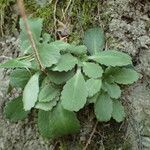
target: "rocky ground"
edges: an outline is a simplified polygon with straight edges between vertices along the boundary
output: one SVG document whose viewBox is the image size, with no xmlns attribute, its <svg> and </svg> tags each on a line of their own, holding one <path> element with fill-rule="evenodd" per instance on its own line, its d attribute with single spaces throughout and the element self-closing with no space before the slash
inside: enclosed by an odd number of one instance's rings
<svg viewBox="0 0 150 150">
<path fill-rule="evenodd" d="M 117 48 L 128 53 L 132 56 L 135 68 L 140 74 L 140 80 L 131 86 L 125 88 L 122 98 L 124 104 L 126 108 L 127 115 L 127 119 L 123 124 L 119 125 L 111 122 L 104 124 L 99 123 L 98 129 L 96 130 L 101 130 L 102 135 L 97 135 L 93 137 L 93 141 L 91 141 L 91 144 L 95 143 L 97 145 L 89 148 L 89 150 L 105 149 L 108 150 L 150 150 L 150 82 L 150 0 L 107 0 L 102 2 L 104 7 L 105 5 L 105 9 L 100 8 L 100 13 L 106 14 L 100 18 L 100 22 L 105 29 L 106 34 L 107 38 L 107 47 L 112 48 Z M 39 135 L 35 124 L 36 122 L 36 117 L 30 117 L 24 121 L 17 123 L 10 123 L 8 120 L 4 119 L 3 112 L 3 107 L 9 96 L 6 93 L 8 85 L 9 79 L 7 75 L 10 72 L 2 69 L 0 71 L 0 141 L 0 150 L 28 150 L 32 149 L 39 150 L 45 150 L 60 149 L 65 150 L 64 141 L 60 138 L 61 143 L 59 147 L 55 148 L 55 145 L 57 145 L 57 141 L 48 141 L 39 137 Z M 19 46 L 17 34 L 10 34 L 13 36 L 1 37 L 0 40 L 0 62 L 2 62 L 18 55 Z M 71 137 L 73 142 L 70 142 L 69 150 L 77 150 L 83 148 L 79 148 L 81 144 L 85 145 L 87 139 L 92 130 L 93 122 L 85 121 L 81 133 L 75 137 Z M 123 137 L 119 144 L 116 141 L 120 138 L 116 138 L 120 133 Z M 119 132 L 119 130 L 123 125 L 124 129 Z M 116 140 L 112 142 L 112 137 Z M 36 113 L 33 112 L 33 115 L 36 116 Z M 76 143 L 77 147 L 72 143 Z"/>
</svg>

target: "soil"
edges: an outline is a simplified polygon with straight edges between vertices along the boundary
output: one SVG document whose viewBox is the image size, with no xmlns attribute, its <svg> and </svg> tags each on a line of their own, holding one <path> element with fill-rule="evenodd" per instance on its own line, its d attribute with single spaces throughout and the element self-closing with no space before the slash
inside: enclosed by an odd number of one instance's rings
<svg viewBox="0 0 150 150">
<path fill-rule="evenodd" d="M 150 150 L 150 72 L 150 0 L 120 0 L 92 1 L 84 0 L 82 4 L 81 1 L 77 0 L 72 7 L 73 14 L 69 19 L 70 25 L 67 26 L 67 34 L 69 34 L 69 41 L 74 40 L 79 40 L 82 35 L 82 31 L 87 28 L 98 25 L 104 28 L 106 35 L 106 48 L 118 49 L 125 52 L 126 52 L 132 56 L 135 68 L 140 74 L 140 79 L 131 86 L 125 87 L 122 96 L 122 101 L 126 109 L 127 116 L 125 121 L 120 124 L 117 123 L 112 120 L 107 123 L 99 123 L 95 133 L 88 148 L 90 150 Z M 93 129 L 95 122 L 93 114 L 90 108 L 86 108 L 79 113 L 78 116 L 81 121 L 82 128 L 79 134 L 73 136 L 69 136 L 52 141 L 44 139 L 39 135 L 36 123 L 37 121 L 36 112 L 32 112 L 31 116 L 25 120 L 17 123 L 12 123 L 5 119 L 3 113 L 3 108 L 5 104 L 12 96 L 7 95 L 7 91 L 9 82 L 9 70 L 0 69 L 0 145 L 0 150 L 45 150 L 78 150 L 83 149 Z M 18 56 L 19 52 L 18 31 L 18 13 L 16 5 L 14 1 L 10 0 L 11 2 L 0 10 L 5 10 L 2 21 L 0 43 L 0 62 L 2 62 Z M 43 13 L 43 2 L 38 12 L 34 13 L 35 9 L 34 5 L 33 11 L 29 6 L 27 9 L 29 15 L 36 16 L 53 18 L 53 13 L 49 13 L 49 16 Z M 45 21 L 45 25 L 44 30 L 48 31 L 53 34 L 55 26 Z M 61 3 L 59 3 L 57 8 L 58 12 L 56 16 L 63 20 L 59 15 Z M 80 19 L 73 13 L 79 9 Z M 83 6 L 87 2 L 87 9 Z M 31 4 L 26 3 L 26 7 Z M 15 90 L 13 96 L 17 95 L 16 94 Z M 42 11 L 42 14 L 38 14 Z"/>
</svg>

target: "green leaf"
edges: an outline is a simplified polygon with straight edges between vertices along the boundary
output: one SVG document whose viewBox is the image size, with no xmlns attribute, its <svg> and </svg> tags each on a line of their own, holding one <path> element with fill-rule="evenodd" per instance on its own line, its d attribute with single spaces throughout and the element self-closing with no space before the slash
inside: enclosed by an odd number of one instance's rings
<svg viewBox="0 0 150 150">
<path fill-rule="evenodd" d="M 4 109 L 4 114 L 7 119 L 9 119 L 13 122 L 17 122 L 18 120 L 22 120 L 26 118 L 29 112 L 30 111 L 24 111 L 23 106 L 22 97 L 18 97 L 12 100 L 7 103 Z"/>
<path fill-rule="evenodd" d="M 42 63 L 45 67 L 50 67 L 54 64 L 55 64 L 59 61 L 60 57 L 61 56 L 57 47 L 50 45 L 52 44 L 44 43 L 39 43 L 37 47 L 38 47 L 38 51 L 40 59 Z"/>
<path fill-rule="evenodd" d="M 64 71 L 68 71 L 74 68 L 74 67 L 78 62 L 77 58 L 73 56 L 70 54 L 66 54 L 62 55 L 60 59 L 56 65 L 53 69 L 53 71 L 57 71 L 61 72 Z"/>
<path fill-rule="evenodd" d="M 35 41 L 39 41 L 41 35 L 42 27 L 43 19 L 39 18 L 28 18 L 27 21 L 30 28 L 30 30 L 32 34 Z M 20 37 L 20 43 L 21 49 L 25 54 L 31 52 L 32 50 L 32 49 L 28 36 L 27 32 L 25 28 L 25 26 L 23 20 L 24 19 L 20 19 L 20 26 L 21 30 Z"/>
<path fill-rule="evenodd" d="M 97 120 L 100 121 L 109 121 L 111 118 L 112 113 L 113 109 L 113 105 L 112 100 L 108 94 L 107 93 L 103 93 L 101 94 L 100 94 L 95 104 L 94 103 L 94 108 Z"/>
<path fill-rule="evenodd" d="M 55 41 L 50 43 L 51 46 L 60 51 L 67 51 L 68 47 L 70 47 L 70 44 L 61 40 L 57 40 Z"/>
<path fill-rule="evenodd" d="M 20 50 L 24 53 L 22 54 L 27 54 L 32 52 L 32 48 L 31 43 L 29 40 L 29 38 L 27 38 L 23 37 L 22 33 L 21 32 L 19 37 L 20 43 Z"/>
<path fill-rule="evenodd" d="M 86 81 L 86 87 L 88 92 L 88 96 L 91 97 L 95 95 L 96 93 L 100 91 L 102 83 L 100 79 L 94 79 L 92 78 Z"/>
<path fill-rule="evenodd" d="M 39 64 L 38 64 L 36 59 L 33 59 L 31 62 L 32 69 L 36 71 L 40 70 L 40 68 Z"/>
<path fill-rule="evenodd" d="M 85 105 L 87 98 L 88 93 L 87 92 L 86 88 L 86 84 L 83 76 L 80 70 L 78 69 L 76 74 L 69 80 L 67 82 L 65 85 L 61 94 L 62 106 L 66 109 L 72 111 L 77 111 L 81 109 Z"/>
<path fill-rule="evenodd" d="M 99 91 L 98 93 L 91 97 L 88 97 L 87 102 L 90 103 L 95 103 L 97 100 L 99 96 Z"/>
<path fill-rule="evenodd" d="M 84 37 L 83 42 L 86 46 L 87 47 L 89 52 L 91 55 L 96 54 L 100 51 L 102 51 L 104 49 L 105 43 L 105 39 L 103 30 L 100 28 L 93 28 L 88 30 L 85 32 L 85 33 Z"/>
<path fill-rule="evenodd" d="M 135 70 L 128 68 L 111 67 L 110 67 L 108 68 L 107 68 L 104 75 L 107 81 L 107 77 L 108 78 L 111 76 L 113 78 L 114 82 L 118 83 L 119 84 L 131 84 L 138 80 L 139 76 L 137 72 Z"/>
<path fill-rule="evenodd" d="M 75 70 L 71 70 L 71 71 L 66 72 L 62 72 L 54 71 L 56 72 L 52 71 L 48 71 L 48 76 L 46 77 L 47 79 L 48 80 L 56 84 L 62 84 L 69 80 L 72 76 L 73 78 L 73 76 L 75 72 Z"/>
<path fill-rule="evenodd" d="M 39 18 L 28 18 L 27 21 L 30 28 L 30 30 L 32 33 L 36 38 L 40 38 L 43 24 L 43 19 Z M 19 21 L 20 25 L 21 31 L 24 35 L 25 38 L 28 38 L 27 32 L 25 27 L 23 19 L 20 19 L 20 23 Z"/>
<path fill-rule="evenodd" d="M 24 108 L 26 111 L 32 109 L 30 108 L 34 107 L 35 104 L 37 100 L 39 91 L 39 75 L 41 74 L 37 73 L 33 75 L 28 82 L 24 89 L 23 94 L 23 100 Z"/>
<path fill-rule="evenodd" d="M 85 74 L 86 75 L 91 78 L 98 78 L 102 76 L 103 71 L 102 67 L 97 64 L 90 62 L 84 62 L 83 65 L 83 71 Z"/>
<path fill-rule="evenodd" d="M 9 68 L 7 69 L 12 68 L 31 68 L 31 62 L 27 60 L 11 59 L 13 60 L 10 60 L 2 64 L 0 64 L 0 68 Z"/>
<path fill-rule="evenodd" d="M 45 111 L 49 111 L 52 110 L 53 107 L 56 106 L 58 99 L 59 101 L 59 96 L 56 97 L 52 100 L 49 102 L 37 102 L 35 106 L 35 108 L 40 109 Z"/>
<path fill-rule="evenodd" d="M 84 45 L 77 45 L 79 46 L 74 45 L 70 45 L 68 48 L 69 52 L 76 55 L 82 55 L 87 53 L 87 47 Z"/>
<path fill-rule="evenodd" d="M 59 89 L 55 87 L 50 84 L 44 84 L 46 85 L 42 85 L 42 88 L 40 92 L 39 93 L 39 97 L 38 98 L 39 102 L 50 102 L 51 101 L 59 95 L 60 91 Z"/>
<path fill-rule="evenodd" d="M 116 100 L 114 100 L 113 103 L 113 108 L 112 117 L 118 122 L 120 122 L 124 120 L 125 116 L 124 108 L 121 103 L 120 101 Z"/>
<path fill-rule="evenodd" d="M 100 52 L 96 55 L 90 56 L 89 59 L 92 60 L 93 60 L 101 64 L 108 66 L 123 66 L 127 65 L 132 64 L 131 57 L 128 55 L 122 52 L 117 51 L 113 50 L 109 50 L 107 51 Z"/>
<path fill-rule="evenodd" d="M 55 138 L 63 136 L 68 134 L 72 134 L 80 131 L 80 125 L 78 119 L 76 117 L 75 113 L 64 109 L 63 108 L 59 102 L 58 105 L 51 111 L 44 111 L 40 110 L 38 114 L 38 124 L 39 130 L 42 136 L 48 138 Z"/>
<path fill-rule="evenodd" d="M 136 71 L 132 69 L 122 68 L 118 68 L 117 70 L 113 75 L 114 81 L 119 84 L 131 84 L 138 80 L 139 77 L 137 72 Z"/>
<path fill-rule="evenodd" d="M 15 87 L 19 87 L 24 88 L 31 76 L 31 74 L 28 70 L 24 69 L 15 69 L 15 71 L 14 69 L 12 73 L 11 71 L 10 78 L 10 82 L 11 86 Z"/>
<path fill-rule="evenodd" d="M 49 35 L 51 34 L 45 33 L 44 33 L 42 37 L 43 37 L 43 42 L 46 43 L 53 41 L 52 40 L 51 36 Z"/>
<path fill-rule="evenodd" d="M 114 83 L 110 83 L 104 82 L 103 84 L 105 87 L 106 92 L 107 91 L 111 98 L 115 98 L 116 99 L 120 97 L 121 95 L 121 91 L 120 87 L 116 84 Z"/>
</svg>

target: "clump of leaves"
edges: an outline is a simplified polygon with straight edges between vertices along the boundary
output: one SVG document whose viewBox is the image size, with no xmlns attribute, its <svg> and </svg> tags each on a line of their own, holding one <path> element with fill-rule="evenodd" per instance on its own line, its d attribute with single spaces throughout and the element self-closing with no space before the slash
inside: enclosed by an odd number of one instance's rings
<svg viewBox="0 0 150 150">
<path fill-rule="evenodd" d="M 4 112 L 5 116 L 12 121 L 17 121 L 26 117 L 30 112 L 32 108 L 38 109 L 38 125 L 40 133 L 45 137 L 50 138 L 54 138 L 68 134 L 79 132 L 80 128 L 80 124 L 75 114 L 86 105 L 93 103 L 96 117 L 98 121 L 108 121 L 112 118 L 119 122 L 123 121 L 125 115 L 124 108 L 119 99 L 121 96 L 120 84 L 131 84 L 138 79 L 138 73 L 133 68 L 131 58 L 129 55 L 116 50 L 104 50 L 105 40 L 104 33 L 101 28 L 93 28 L 84 33 L 83 45 L 75 45 L 59 40 L 53 41 L 49 34 L 45 33 L 42 33 L 42 19 L 37 18 L 35 19 L 28 19 L 28 23 L 34 39 L 38 52 L 39 60 L 44 69 L 44 71 L 40 69 L 39 65 L 35 56 L 29 40 L 22 20 L 20 20 L 21 33 L 20 34 L 20 41 L 21 51 L 23 55 L 15 59 L 10 60 L 0 65 L 0 67 L 13 69 L 10 75 L 10 85 L 15 88 L 22 88 L 22 95 L 8 102 L 5 107 Z"/>
</svg>

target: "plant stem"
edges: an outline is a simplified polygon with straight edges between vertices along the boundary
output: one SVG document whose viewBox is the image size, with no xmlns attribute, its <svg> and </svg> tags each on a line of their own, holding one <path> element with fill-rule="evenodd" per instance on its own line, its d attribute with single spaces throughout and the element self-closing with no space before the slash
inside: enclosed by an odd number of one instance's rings
<svg viewBox="0 0 150 150">
<path fill-rule="evenodd" d="M 84 148 L 83 149 L 83 150 L 87 150 L 88 146 L 91 142 L 91 140 L 96 130 L 97 124 L 98 126 L 98 122 L 97 120 L 93 128 L 92 133 L 91 133 L 89 138 Z"/>
<path fill-rule="evenodd" d="M 43 73 L 45 69 L 40 60 L 39 53 L 38 55 L 38 50 L 37 50 L 35 42 L 33 38 L 32 33 L 30 29 L 29 25 L 27 21 L 27 17 L 25 12 L 24 1 L 22 0 L 17 0 L 19 11 L 20 9 L 20 14 L 24 22 L 25 28 L 27 32 L 31 45 L 34 52 L 35 57 L 39 66 L 42 72 L 43 70 Z"/>
</svg>

